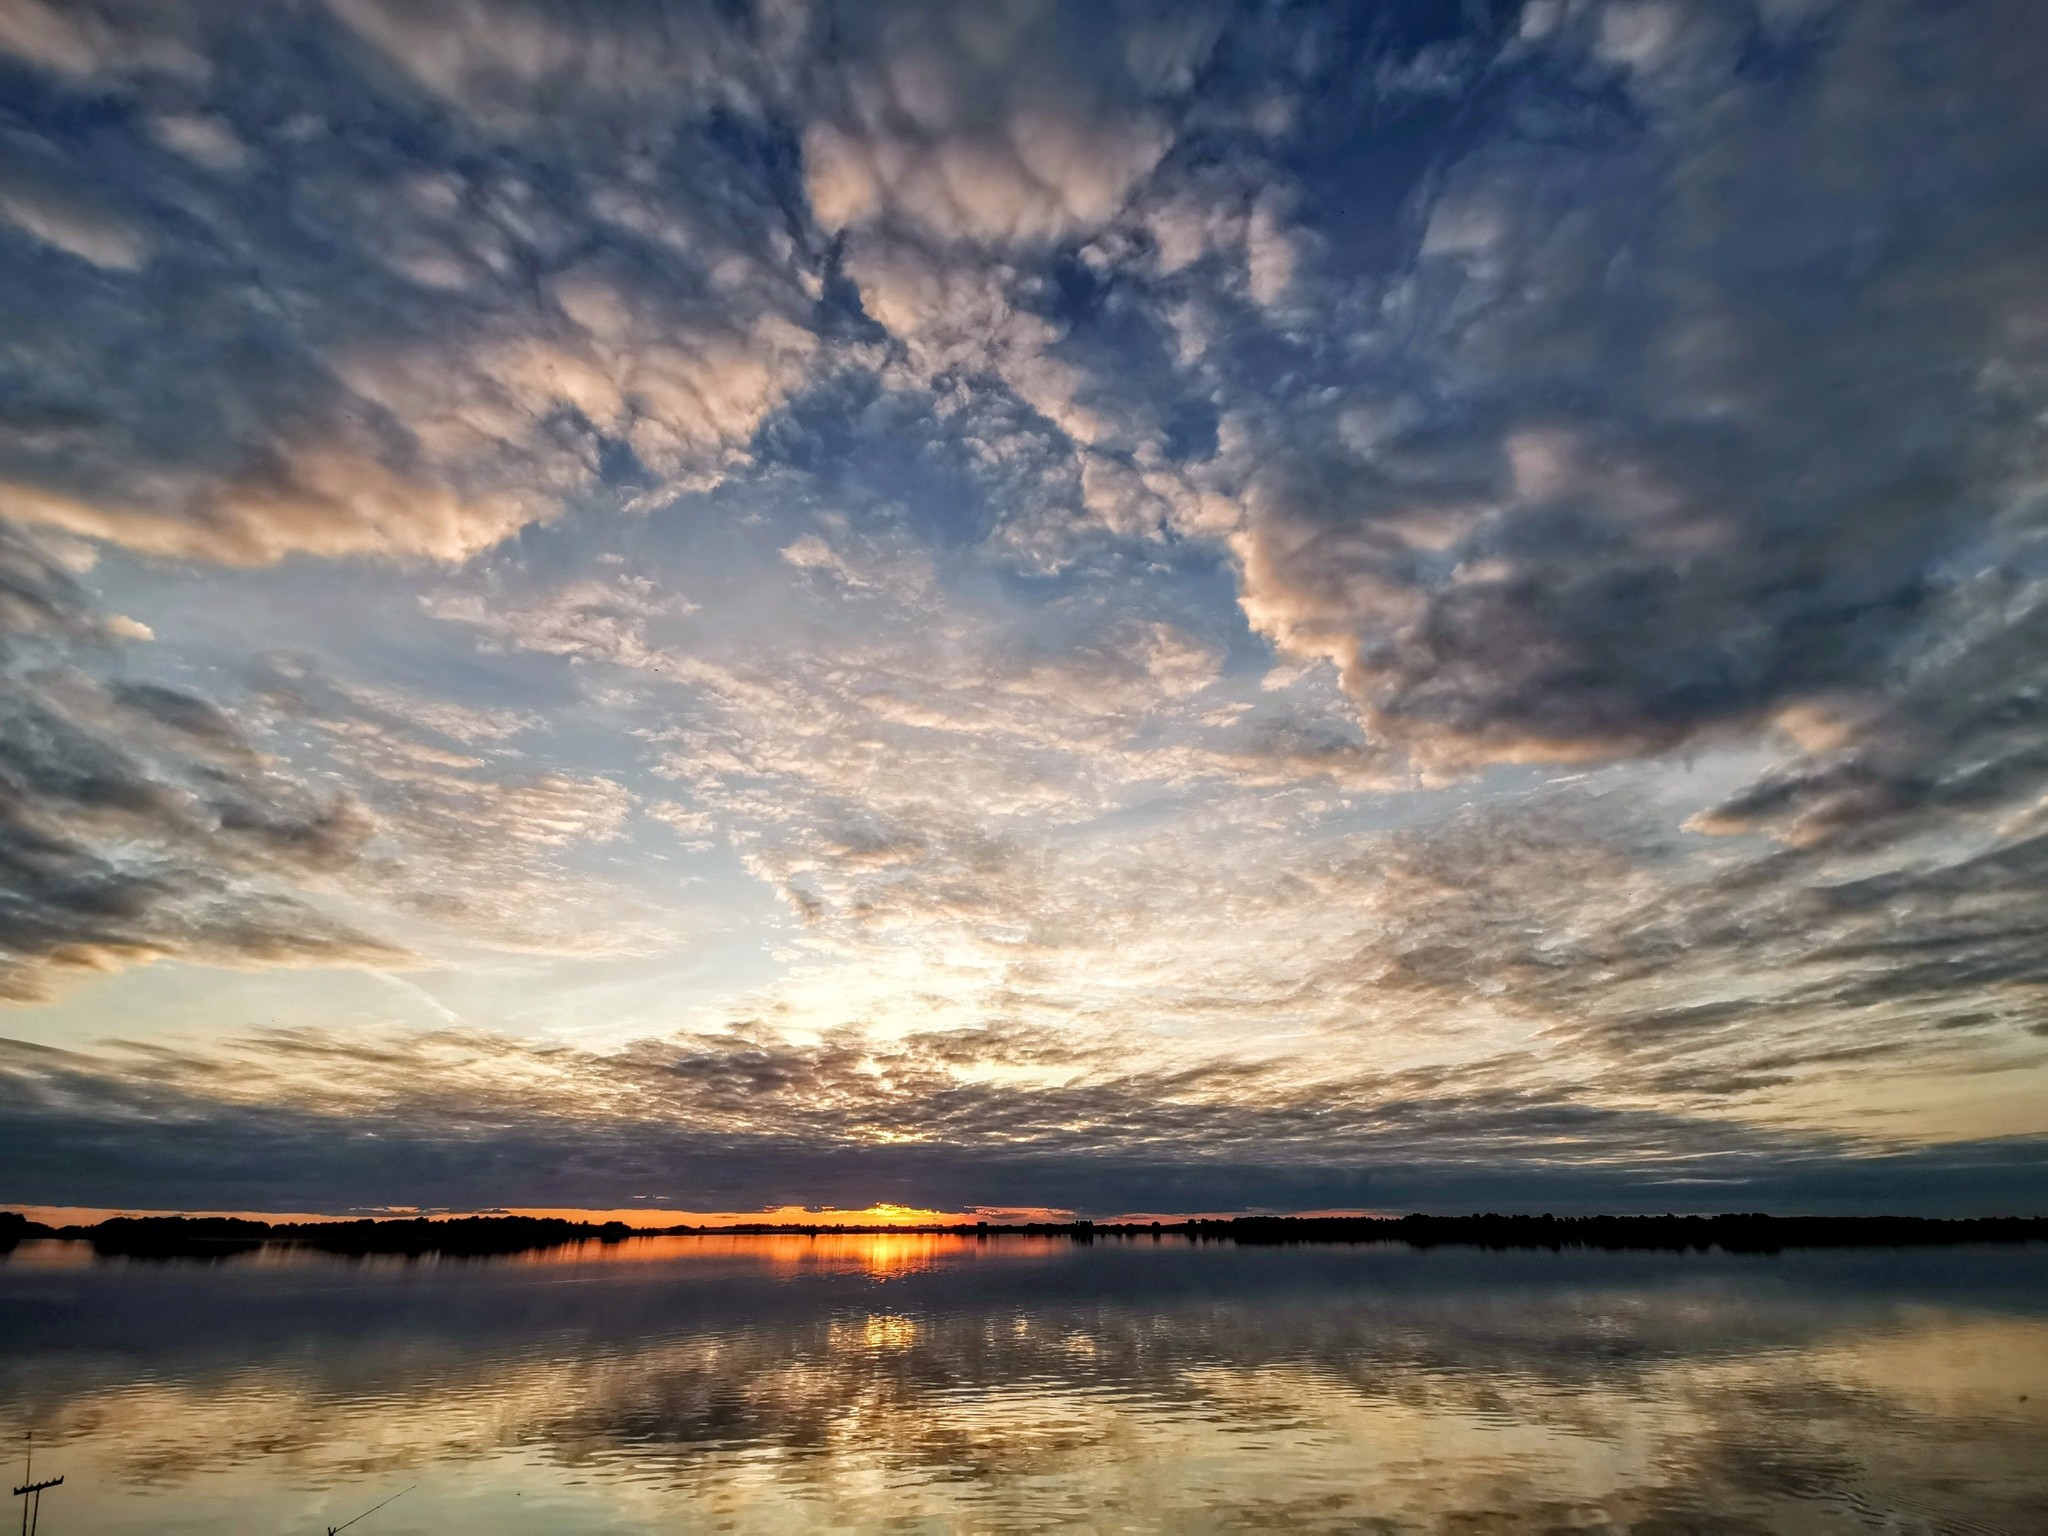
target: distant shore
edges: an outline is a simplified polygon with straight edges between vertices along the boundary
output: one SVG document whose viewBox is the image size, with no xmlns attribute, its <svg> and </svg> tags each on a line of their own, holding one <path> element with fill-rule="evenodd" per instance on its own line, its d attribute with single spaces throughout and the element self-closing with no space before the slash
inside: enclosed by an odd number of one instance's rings
<svg viewBox="0 0 2048 1536">
<path fill-rule="evenodd" d="M 1770 1216 L 1761 1214 L 1690 1216 L 1411 1215 L 1397 1218 L 1257 1216 L 1165 1222 L 972 1223 L 922 1226 L 771 1224 L 648 1227 L 515 1216 L 374 1219 L 276 1223 L 234 1217 L 115 1217 L 90 1225 L 48 1226 L 13 1212 L 0 1212 L 0 1253 L 30 1239 L 82 1240 L 102 1255 L 147 1258 L 223 1258 L 269 1246 L 308 1248 L 337 1254 L 484 1257 L 589 1244 L 613 1245 L 637 1238 L 691 1236 L 947 1236 L 995 1240 L 1013 1237 L 1054 1237 L 1079 1242 L 1165 1238 L 1246 1245 L 1390 1243 L 1418 1247 L 1457 1245 L 1498 1249 L 1717 1250 L 1733 1253 L 1765 1253 L 1797 1248 L 1888 1247 L 2048 1241 L 2048 1217 L 1963 1218 Z"/>
</svg>

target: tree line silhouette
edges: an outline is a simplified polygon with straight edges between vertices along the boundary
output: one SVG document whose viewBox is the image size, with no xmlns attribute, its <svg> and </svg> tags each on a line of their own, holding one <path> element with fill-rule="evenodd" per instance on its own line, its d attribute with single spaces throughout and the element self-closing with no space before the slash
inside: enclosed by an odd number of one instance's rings
<svg viewBox="0 0 2048 1536">
<path fill-rule="evenodd" d="M 15 1212 L 0 1212 L 0 1253 L 31 1237 L 87 1241 L 103 1256 L 222 1259 L 270 1244 L 357 1255 L 486 1257 L 590 1243 L 615 1244 L 637 1237 L 692 1235 L 947 1235 L 988 1239 L 1022 1236 L 1063 1237 L 1078 1242 L 1172 1237 L 1243 1245 L 1397 1243 L 1420 1248 L 1451 1245 L 1501 1249 L 1718 1250 L 1733 1253 L 1769 1253 L 1790 1248 L 2048 1242 L 2048 1218 L 2015 1216 L 1953 1219 L 1891 1216 L 1772 1216 L 1767 1214 L 1554 1216 L 1487 1213 L 1461 1216 L 1337 1217 L 1250 1216 L 1143 1222 L 984 1222 L 914 1226 L 743 1223 L 714 1226 L 635 1227 L 620 1221 L 597 1223 L 521 1216 L 409 1217 L 308 1222 L 275 1222 L 223 1216 L 116 1216 L 88 1225 L 49 1226 Z"/>
</svg>

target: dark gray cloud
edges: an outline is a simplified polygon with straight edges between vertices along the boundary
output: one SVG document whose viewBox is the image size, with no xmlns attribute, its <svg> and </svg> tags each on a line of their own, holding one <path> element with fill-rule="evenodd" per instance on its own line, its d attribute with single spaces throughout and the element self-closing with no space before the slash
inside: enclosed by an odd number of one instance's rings
<svg viewBox="0 0 2048 1536">
<path fill-rule="evenodd" d="M 1284 642 L 1333 656 L 1385 747 L 1433 766 L 1634 754 L 1764 718 L 1792 702 L 1868 693 L 1922 636 L 1953 582 L 2006 555 L 2034 521 L 2043 358 L 2029 273 L 2048 251 L 2048 220 L 2032 190 L 2048 160 L 2048 125 L 2031 82 L 2048 51 L 2048 25 L 2027 5 L 1954 8 L 1886 2 L 1811 8 L 1796 26 L 1744 7 L 1592 5 L 1528 14 L 1472 109 L 1491 120 L 1483 146 L 1450 162 L 1414 207 L 1414 265 L 1379 283 L 1380 324 L 1312 363 L 1336 403 L 1277 433 L 1252 483 L 1252 516 L 1240 538 L 1249 613 Z M 1363 345 L 1385 375 L 1360 388 L 1355 357 Z"/>
<path fill-rule="evenodd" d="M 0 527 L 0 884 L 0 997 L 19 1002 L 42 998 L 67 975 L 169 955 L 226 964 L 319 964 L 399 961 L 404 954 L 308 904 L 293 887 L 352 864 L 371 831 L 367 816 L 346 797 L 321 793 L 271 768 L 226 715 L 203 698 L 157 684 L 103 680 L 77 663 L 103 663 L 116 640 L 72 577 L 35 543 Z"/>
<path fill-rule="evenodd" d="M 2028 1139 L 1917 1148 L 1758 1128 L 1677 1113 L 1606 1108 L 1569 1093 L 1516 1087 L 1473 1070 L 1307 1081 L 1282 1068 L 1227 1064 L 1133 1072 L 1110 1045 L 1091 1052 L 1026 1032 L 931 1033 L 886 1045 L 848 1031 L 802 1047 L 755 1027 L 727 1035 L 645 1040 L 609 1055 L 472 1034 L 364 1040 L 299 1030 L 244 1037 L 205 1052 L 133 1045 L 89 1054 L 4 1046 L 8 1167 L 42 1201 L 95 1205 L 336 1209 L 393 1202 L 469 1209 L 516 1187 L 523 1202 L 606 1208 L 638 1201 L 697 1209 L 755 1209 L 792 1202 L 858 1208 L 880 1200 L 930 1208 L 1045 1206 L 1090 1211 L 1339 1207 L 1727 1209 L 2032 1208 L 2048 1190 L 2048 1148 Z M 997 1081 L 962 1067 L 1022 1061 L 1065 1068 L 1065 1082 Z"/>
<path fill-rule="evenodd" d="M 1394 1017 L 1510 1017 L 1557 1063 L 1583 1057 L 1590 1081 L 1705 1111 L 1772 1090 L 1815 1086 L 1851 1074 L 1926 1073 L 1996 1088 L 1998 1074 L 2037 1071 L 2042 1057 L 2036 1025 L 2048 993 L 2041 957 L 2048 900 L 2048 837 L 1987 827 L 1971 838 L 1938 817 L 1939 837 L 1864 834 L 1851 847 L 1700 844 L 1669 824 L 1668 807 L 1583 786 L 1469 813 L 1370 845 L 1342 878 L 1371 893 L 1385 920 L 1302 977 L 1304 986 L 1347 998 L 1363 1031 Z"/>
<path fill-rule="evenodd" d="M 1822 715 L 1808 723 L 1818 736 L 1810 750 L 1764 774 L 1723 803 L 1700 813 L 1694 825 L 1715 832 L 1767 831 L 1799 847 L 1869 847 L 1946 829 L 1984 837 L 2030 830 L 2048 772 L 2048 600 L 2038 583 L 1996 570 L 1950 593 L 1948 622 L 1935 628 L 1933 640 L 1874 680 L 1870 698 L 1842 703 L 1838 719 Z"/>
</svg>

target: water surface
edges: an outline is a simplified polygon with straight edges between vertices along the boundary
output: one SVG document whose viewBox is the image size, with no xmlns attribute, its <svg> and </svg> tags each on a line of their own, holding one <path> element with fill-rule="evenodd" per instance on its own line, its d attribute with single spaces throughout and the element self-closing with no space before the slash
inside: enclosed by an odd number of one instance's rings
<svg viewBox="0 0 2048 1536">
<path fill-rule="evenodd" d="M 910 1237 L 654 1239 L 493 1260 L 349 1258 L 273 1249 L 219 1263 L 100 1260 L 84 1244 L 28 1243 L 0 1262 L 0 1433 L 36 1432 L 38 1469 L 68 1477 L 43 1506 L 44 1534 L 319 1531 L 404 1488 L 406 1494 L 353 1529 L 357 1536 L 713 1531 L 1314 1530 L 1385 1532 L 2048 1532 L 2048 1246 L 1747 1255 L 1420 1251 L 1394 1245 L 1260 1248 L 1150 1240 Z"/>
</svg>

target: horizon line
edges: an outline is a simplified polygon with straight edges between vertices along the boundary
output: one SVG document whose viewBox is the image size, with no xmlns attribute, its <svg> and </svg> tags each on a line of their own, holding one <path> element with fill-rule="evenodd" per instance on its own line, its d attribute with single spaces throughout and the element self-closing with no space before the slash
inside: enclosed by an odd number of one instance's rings
<svg viewBox="0 0 2048 1536">
<path fill-rule="evenodd" d="M 1248 1212 L 1222 1214 L 1086 1216 L 1012 1213 L 993 1219 L 983 1216 L 911 1222 L 742 1217 L 712 1222 L 678 1222 L 655 1225 L 506 1210 L 467 1212 L 389 1212 L 349 1216 L 315 1216 L 185 1211 L 113 1212 L 92 1220 L 53 1221 L 30 1212 L 45 1208 L 0 1206 L 0 1224 L 10 1219 L 51 1232 L 91 1231 L 110 1223 L 235 1222 L 287 1231 L 328 1226 L 446 1226 L 479 1221 L 513 1222 L 542 1227 L 561 1225 L 637 1237 L 684 1235 L 936 1235 L 1087 1230 L 1144 1232 L 1261 1224 L 1319 1226 L 1397 1225 L 1410 1222 L 1479 1224 L 1700 1222 L 1705 1223 L 1773 1222 L 1839 1225 L 1916 1224 L 1967 1225 L 2048 1223 L 2048 1213 L 2015 1211 L 1986 1215 L 1931 1215 L 1895 1212 L 1846 1214 L 1791 1211 L 1615 1211 L 1580 1213 L 1546 1211 Z"/>
</svg>

